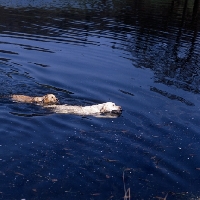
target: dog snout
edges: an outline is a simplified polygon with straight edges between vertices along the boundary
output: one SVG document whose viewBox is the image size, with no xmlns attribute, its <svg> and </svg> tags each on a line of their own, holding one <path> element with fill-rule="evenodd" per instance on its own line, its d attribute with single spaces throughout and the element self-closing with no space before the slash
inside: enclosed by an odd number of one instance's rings
<svg viewBox="0 0 200 200">
<path fill-rule="evenodd" d="M 119 105 L 118 109 L 112 111 L 113 115 L 114 114 L 120 115 L 122 113 L 122 109 Z"/>
<path fill-rule="evenodd" d="M 118 108 L 119 112 L 122 112 L 122 107 L 121 106 L 118 107 L 119 109 Z"/>
</svg>

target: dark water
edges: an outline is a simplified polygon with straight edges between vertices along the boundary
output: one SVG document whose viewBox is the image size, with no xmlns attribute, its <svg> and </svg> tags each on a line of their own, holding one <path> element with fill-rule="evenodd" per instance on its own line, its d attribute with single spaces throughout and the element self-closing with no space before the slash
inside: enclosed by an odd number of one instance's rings
<svg viewBox="0 0 200 200">
<path fill-rule="evenodd" d="M 0 1 L 0 118 L 1 122 L 0 131 L 0 199 L 124 199 L 125 190 L 130 189 L 131 199 L 193 199 L 197 199 L 200 195 L 200 79 L 200 4 L 199 0 L 183 1 L 168 0 L 148 1 L 119 0 L 85 1 L 81 0 L 71 1 L 52 0 L 36 1 Z M 11 94 L 22 94 L 40 96 L 48 93 L 53 93 L 59 98 L 61 103 L 81 105 L 90 105 L 108 101 L 112 101 L 123 108 L 123 114 L 117 119 L 86 117 L 63 114 L 55 114 L 37 105 L 21 104 L 13 102 L 7 97 Z"/>
</svg>

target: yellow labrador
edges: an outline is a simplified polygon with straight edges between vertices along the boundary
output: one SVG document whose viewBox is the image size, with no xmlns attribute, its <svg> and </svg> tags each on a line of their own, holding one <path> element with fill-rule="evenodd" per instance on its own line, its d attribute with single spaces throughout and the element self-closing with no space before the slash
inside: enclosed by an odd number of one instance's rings
<svg viewBox="0 0 200 200">
<path fill-rule="evenodd" d="M 58 102 L 58 99 L 54 96 L 56 95 L 51 94 L 47 94 L 47 95 L 40 97 L 34 97 L 23 95 L 11 95 L 11 98 L 13 101 L 25 103 L 29 103 L 44 104 L 54 104 Z"/>
<path fill-rule="evenodd" d="M 92 115 L 100 117 L 103 116 L 100 114 L 105 114 L 106 116 L 110 115 L 110 117 L 116 117 L 120 115 L 122 111 L 122 108 L 114 103 L 110 102 L 108 102 L 104 103 L 90 106 L 73 106 L 65 104 L 66 105 L 48 105 L 43 107 L 50 108 L 51 108 L 53 112 L 58 113 L 76 114 L 81 115 Z"/>
</svg>

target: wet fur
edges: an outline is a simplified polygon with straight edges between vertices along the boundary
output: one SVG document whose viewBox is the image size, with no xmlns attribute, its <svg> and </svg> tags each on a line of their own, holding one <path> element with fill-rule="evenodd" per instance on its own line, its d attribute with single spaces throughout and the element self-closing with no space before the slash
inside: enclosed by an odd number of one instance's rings
<svg viewBox="0 0 200 200">
<path fill-rule="evenodd" d="M 109 102 L 104 103 L 90 106 L 74 106 L 65 104 L 63 105 L 55 105 L 58 103 L 58 99 L 52 94 L 47 94 L 47 95 L 40 97 L 34 97 L 23 95 L 13 95 L 12 94 L 11 99 L 16 102 L 27 103 L 34 103 L 40 105 L 41 105 L 45 108 L 50 108 L 53 112 L 58 113 L 72 114 L 83 115 L 92 115 L 96 117 L 102 117 L 113 118 L 117 117 L 121 114 L 122 110 L 120 106 L 115 105 L 115 103 Z"/>
<path fill-rule="evenodd" d="M 58 102 L 58 99 L 54 96 L 56 95 L 50 94 L 46 94 L 48 95 L 45 95 L 41 97 L 34 97 L 23 95 L 11 95 L 11 99 L 16 102 L 29 103 L 44 104 L 54 104 Z"/>
<path fill-rule="evenodd" d="M 58 113 L 74 114 L 83 115 L 90 115 L 99 116 L 102 114 L 110 114 L 110 116 L 118 115 L 121 114 L 122 109 L 121 108 L 120 106 L 114 105 L 116 104 L 111 102 L 107 102 L 105 103 L 89 106 L 73 106 L 65 104 L 66 105 L 48 105 L 43 107 L 50 108 L 51 108 L 53 112 Z"/>
</svg>

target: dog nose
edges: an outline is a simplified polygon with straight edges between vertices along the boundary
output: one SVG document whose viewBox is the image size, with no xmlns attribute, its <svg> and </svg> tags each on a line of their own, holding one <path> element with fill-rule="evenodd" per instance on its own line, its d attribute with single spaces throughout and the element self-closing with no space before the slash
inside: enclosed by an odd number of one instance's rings
<svg viewBox="0 0 200 200">
<path fill-rule="evenodd" d="M 56 98 L 56 103 L 60 104 L 59 99 Z"/>
</svg>

